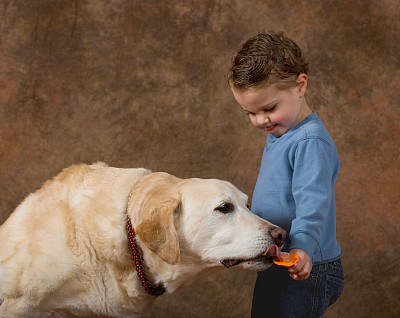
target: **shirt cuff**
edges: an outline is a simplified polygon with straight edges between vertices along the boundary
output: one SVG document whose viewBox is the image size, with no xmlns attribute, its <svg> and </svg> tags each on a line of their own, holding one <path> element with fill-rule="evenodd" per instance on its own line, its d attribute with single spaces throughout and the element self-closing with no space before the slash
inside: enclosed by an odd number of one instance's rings
<svg viewBox="0 0 400 318">
<path fill-rule="evenodd" d="M 319 243 L 317 239 L 312 235 L 308 233 L 304 232 L 297 232 L 291 236 L 291 240 L 290 249 L 301 249 L 307 253 L 311 259 Z"/>
</svg>

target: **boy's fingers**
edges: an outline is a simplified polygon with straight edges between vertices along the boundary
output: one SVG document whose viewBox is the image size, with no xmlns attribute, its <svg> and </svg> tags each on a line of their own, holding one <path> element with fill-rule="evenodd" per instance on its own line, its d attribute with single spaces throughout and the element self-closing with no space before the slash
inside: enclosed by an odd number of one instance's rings
<svg viewBox="0 0 400 318">
<path fill-rule="evenodd" d="M 306 272 L 302 273 L 304 272 L 300 272 L 296 273 L 291 273 L 290 276 L 295 280 L 304 280 L 308 278 L 310 274 Z"/>
<path fill-rule="evenodd" d="M 293 266 L 289 268 L 289 272 L 294 273 L 299 271 L 303 268 L 304 264 L 302 264 L 302 263 L 298 261 L 298 262 L 293 265 Z"/>
<path fill-rule="evenodd" d="M 300 268 L 302 269 L 300 270 L 296 273 L 298 277 L 298 279 L 307 279 L 310 275 L 312 267 L 313 266 L 308 266 L 308 264 L 305 264 L 304 267 Z"/>
<path fill-rule="evenodd" d="M 298 274 L 299 277 L 303 279 L 307 279 L 309 277 L 310 273 L 309 271 L 302 269 L 304 270 L 301 270 Z"/>
</svg>

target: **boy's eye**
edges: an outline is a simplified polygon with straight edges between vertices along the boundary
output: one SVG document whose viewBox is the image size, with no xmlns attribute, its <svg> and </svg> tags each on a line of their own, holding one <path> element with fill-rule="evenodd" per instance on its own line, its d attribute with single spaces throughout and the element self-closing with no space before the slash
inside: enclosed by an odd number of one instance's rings
<svg viewBox="0 0 400 318">
<path fill-rule="evenodd" d="M 273 111 L 276 107 L 276 105 L 272 105 L 274 106 L 267 108 L 269 109 L 265 109 L 265 111 L 269 112 Z"/>
</svg>

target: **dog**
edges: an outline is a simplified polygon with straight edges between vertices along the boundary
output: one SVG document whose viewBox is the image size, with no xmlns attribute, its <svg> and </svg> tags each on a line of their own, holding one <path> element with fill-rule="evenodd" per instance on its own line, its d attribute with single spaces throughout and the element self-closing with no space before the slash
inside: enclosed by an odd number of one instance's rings
<svg viewBox="0 0 400 318">
<path fill-rule="evenodd" d="M 285 237 L 285 231 L 251 213 L 247 205 L 247 196 L 229 182 L 213 179 L 181 179 L 163 172 L 152 172 L 143 168 L 124 169 L 111 167 L 100 163 L 75 165 L 65 169 L 22 202 L 0 228 L 0 318 L 29 317 L 138 317 L 153 300 L 164 292 L 170 293 L 209 273 L 226 268 L 235 267 L 261 272 L 271 266 L 273 257 L 277 255 Z"/>
</svg>

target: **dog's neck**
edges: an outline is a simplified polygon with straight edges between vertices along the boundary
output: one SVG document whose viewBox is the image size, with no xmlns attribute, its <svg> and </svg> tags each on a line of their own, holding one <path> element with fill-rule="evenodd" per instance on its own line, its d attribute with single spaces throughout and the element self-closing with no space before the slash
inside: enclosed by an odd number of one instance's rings
<svg viewBox="0 0 400 318">
<path fill-rule="evenodd" d="M 165 287 L 161 284 L 157 286 L 153 286 L 149 281 L 144 271 L 141 258 L 137 246 L 135 238 L 135 234 L 129 217 L 127 214 L 127 227 L 128 237 L 130 245 L 132 252 L 133 258 L 138 276 L 141 281 L 143 286 L 149 294 L 156 297 L 162 295 L 165 291 Z"/>
</svg>

